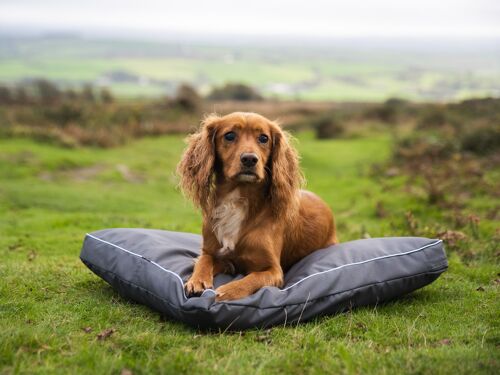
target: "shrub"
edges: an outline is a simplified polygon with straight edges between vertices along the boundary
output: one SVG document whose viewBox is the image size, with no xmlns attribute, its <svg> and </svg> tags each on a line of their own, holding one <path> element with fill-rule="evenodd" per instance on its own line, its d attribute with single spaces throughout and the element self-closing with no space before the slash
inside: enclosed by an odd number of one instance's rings
<svg viewBox="0 0 500 375">
<path fill-rule="evenodd" d="M 399 98 L 393 97 L 395 98 L 390 98 L 385 101 L 384 104 L 385 105 L 391 107 L 403 107 L 408 105 L 409 103 L 409 101 L 401 98 Z"/>
<path fill-rule="evenodd" d="M 94 93 L 93 88 L 90 84 L 86 84 L 83 88 L 81 94 L 83 100 L 92 103 L 96 101 L 96 99 Z"/>
<path fill-rule="evenodd" d="M 65 103 L 59 106 L 46 108 L 43 112 L 46 119 L 60 126 L 64 126 L 72 122 L 77 122 L 81 120 L 83 115 L 82 107 L 76 104 L 70 103 Z"/>
<path fill-rule="evenodd" d="M 31 103 L 32 101 L 25 88 L 21 86 L 17 86 L 19 87 L 16 87 L 13 94 L 15 103 L 22 105 L 26 105 Z"/>
<path fill-rule="evenodd" d="M 398 123 L 402 116 L 408 109 L 409 102 L 403 99 L 395 98 L 390 98 L 381 105 L 371 108 L 365 111 L 364 116 L 369 119 L 377 120 L 385 123 L 394 124 Z"/>
<path fill-rule="evenodd" d="M 471 99 L 465 100 L 457 104 L 453 104 L 449 105 L 449 108 L 461 114 L 461 115 L 472 119 L 480 117 L 483 118 L 495 119 L 500 120 L 500 98 L 481 98 L 479 99 Z"/>
<path fill-rule="evenodd" d="M 11 104 L 13 101 L 13 96 L 10 89 L 6 86 L 0 86 L 0 105 Z"/>
<path fill-rule="evenodd" d="M 331 116 L 323 116 L 319 118 L 313 122 L 313 127 L 316 132 L 316 138 L 321 139 L 327 139 L 334 138 L 338 137 L 344 133 L 344 127 L 336 117 L 329 115 Z"/>
<path fill-rule="evenodd" d="M 39 79 L 34 81 L 33 85 L 36 93 L 41 103 L 44 104 L 49 105 L 57 103 L 61 98 L 61 93 L 55 84 L 43 79 Z"/>
<path fill-rule="evenodd" d="M 417 122 L 417 127 L 420 129 L 428 129 L 441 126 L 447 124 L 447 116 L 446 109 L 443 107 L 432 106 L 422 111 Z"/>
<path fill-rule="evenodd" d="M 106 88 L 102 88 L 100 92 L 100 98 L 103 103 L 108 104 L 112 103 L 114 100 L 112 94 L 110 90 Z"/>
<path fill-rule="evenodd" d="M 209 95 L 208 94 L 208 99 L 213 100 L 233 100 L 240 101 L 263 100 L 262 96 L 252 87 L 244 84 L 238 83 L 229 83 L 221 87 L 215 87 Z"/>
<path fill-rule="evenodd" d="M 174 100 L 173 98 L 173 104 L 189 112 L 194 112 L 200 109 L 201 105 L 201 98 L 195 89 L 191 85 L 183 84 L 178 87 Z"/>
<path fill-rule="evenodd" d="M 452 110 L 450 106 L 427 105 L 423 107 L 418 118 L 417 123 L 417 128 L 421 130 L 434 129 L 447 126 L 451 127 L 455 129 L 461 129 L 463 126 L 463 116 L 456 112 Z"/>
<path fill-rule="evenodd" d="M 461 148 L 465 151 L 471 152 L 480 155 L 484 155 L 495 152 L 500 152 L 500 126 L 497 125 L 496 127 L 477 127 L 465 133 L 464 134 L 461 139 Z"/>
<path fill-rule="evenodd" d="M 71 101 L 75 101 L 78 99 L 78 95 L 76 91 L 72 89 L 67 89 L 64 93 L 66 100 Z"/>
<path fill-rule="evenodd" d="M 402 139 L 397 143 L 395 153 L 396 158 L 401 159 L 406 159 L 410 162 L 421 163 L 445 159 L 450 157 L 459 150 L 459 145 L 457 140 L 449 138 L 439 137 L 432 135 L 421 134 L 423 135 L 411 136 Z"/>
</svg>

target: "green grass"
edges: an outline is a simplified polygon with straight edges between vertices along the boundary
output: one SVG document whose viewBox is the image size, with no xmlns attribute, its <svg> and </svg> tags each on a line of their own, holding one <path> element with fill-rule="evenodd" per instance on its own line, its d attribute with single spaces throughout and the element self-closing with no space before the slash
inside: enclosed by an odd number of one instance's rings
<svg viewBox="0 0 500 375">
<path fill-rule="evenodd" d="M 26 140 L 0 140 L 0 361 L 0 373 L 118 373 L 126 367 L 136 374 L 161 373 L 267 374 L 342 373 L 402 373 L 449 374 L 498 373 L 500 366 L 498 348 L 500 337 L 499 325 L 498 262 L 489 257 L 465 261 L 460 250 L 449 250 L 450 269 L 432 285 L 391 303 L 322 318 L 303 324 L 274 328 L 267 331 L 253 330 L 241 333 L 199 332 L 182 324 L 162 319 L 159 314 L 145 307 L 123 300 L 104 282 L 90 272 L 77 258 L 85 232 L 108 227 L 141 227 L 200 232 L 200 217 L 178 192 L 173 171 L 183 147 L 180 136 L 169 136 L 153 139 L 143 139 L 115 149 L 63 149 Z M 371 164 L 385 161 L 390 156 L 391 138 L 384 135 L 355 139 L 316 141 L 309 132 L 299 136 L 299 146 L 309 189 L 321 195 L 335 211 L 341 240 L 346 241 L 368 233 L 372 236 L 408 235 L 404 214 L 411 209 L 422 227 L 445 227 L 449 224 L 441 211 L 426 205 L 423 199 L 404 192 L 404 177 L 378 180 L 370 176 Z M 471 242 L 477 253 L 489 246 L 497 223 L 483 219 L 480 224 L 480 238 Z M 374 215 L 377 201 L 383 202 L 388 216 L 382 219 Z M 96 335 L 109 327 L 117 331 L 106 340 L 98 341 Z M 473 207 L 488 207 L 480 193 L 471 198 Z"/>
<path fill-rule="evenodd" d="M 208 61 L 199 59 L 177 58 L 121 58 L 103 59 L 89 58 L 87 59 L 38 59 L 25 61 L 13 60 L 6 60 L 0 61 L 0 79 L 21 79 L 26 76 L 45 77 L 49 79 L 70 80 L 83 80 L 96 79 L 102 74 L 115 70 L 120 70 L 141 76 L 145 76 L 154 79 L 181 81 L 194 81 L 200 75 L 206 75 L 218 78 L 212 82 L 218 84 L 230 81 L 254 83 L 259 85 L 270 82 L 279 82 L 294 83 L 313 78 L 312 72 L 306 65 L 298 63 L 283 63 L 277 64 L 257 62 L 256 61 L 227 63 L 216 61 Z"/>
<path fill-rule="evenodd" d="M 279 64 L 248 62 L 225 63 L 218 61 L 206 61 L 199 59 L 175 58 L 122 58 L 102 59 L 91 58 L 87 59 L 40 59 L 24 61 L 6 60 L 0 62 L 0 79 L 20 79 L 27 76 L 44 77 L 49 79 L 70 80 L 83 80 L 96 79 L 102 74 L 115 70 L 120 70 L 141 76 L 145 76 L 154 79 L 181 81 L 194 81 L 200 75 L 207 75 L 218 78 L 213 82 L 218 84 L 228 81 L 242 81 L 257 84 L 262 84 L 275 81 L 280 82 L 292 83 L 313 78 L 311 70 L 306 66 L 297 63 Z"/>
</svg>

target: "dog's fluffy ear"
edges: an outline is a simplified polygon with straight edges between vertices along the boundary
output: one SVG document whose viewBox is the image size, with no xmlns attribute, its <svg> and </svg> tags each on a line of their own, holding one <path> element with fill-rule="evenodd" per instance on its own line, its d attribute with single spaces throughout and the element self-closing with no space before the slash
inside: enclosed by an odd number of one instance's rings
<svg viewBox="0 0 500 375">
<path fill-rule="evenodd" d="M 271 173 L 271 183 L 270 192 L 273 210 L 276 217 L 284 217 L 291 218 L 295 212 L 299 201 L 298 189 L 303 185 L 303 176 L 300 170 L 298 153 L 291 143 L 292 137 L 279 126 L 276 122 L 271 122 L 272 138 Z"/>
<path fill-rule="evenodd" d="M 188 145 L 177 167 L 177 171 L 180 177 L 180 186 L 186 196 L 188 196 L 194 203 L 198 207 L 205 210 L 210 203 L 212 198 L 215 157 L 215 142 L 216 128 L 220 117 L 214 114 L 206 117 L 203 121 L 199 130 L 187 138 Z"/>
</svg>

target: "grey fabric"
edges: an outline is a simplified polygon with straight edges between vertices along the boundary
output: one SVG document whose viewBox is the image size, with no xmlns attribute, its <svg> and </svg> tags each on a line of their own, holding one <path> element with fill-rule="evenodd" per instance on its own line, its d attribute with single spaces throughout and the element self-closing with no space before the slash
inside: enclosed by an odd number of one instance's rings
<svg viewBox="0 0 500 375">
<path fill-rule="evenodd" d="M 318 315 L 337 313 L 353 307 L 380 303 L 413 291 L 434 281 L 448 266 L 441 240 L 411 237 L 363 239 L 339 244 L 314 252 L 293 266 L 285 275 L 285 284 L 283 288 L 265 287 L 248 297 L 237 301 L 215 302 L 214 290 L 207 290 L 199 297 L 186 298 L 183 285 L 192 272 L 194 260 L 199 254 L 201 236 L 193 234 L 145 229 L 105 229 L 86 235 L 81 253 L 81 260 L 95 273 L 106 281 L 124 297 L 146 305 L 172 318 L 200 328 L 215 328 L 235 330 L 276 325 L 308 320 Z M 214 288 L 241 276 L 217 275 L 214 281 Z"/>
</svg>

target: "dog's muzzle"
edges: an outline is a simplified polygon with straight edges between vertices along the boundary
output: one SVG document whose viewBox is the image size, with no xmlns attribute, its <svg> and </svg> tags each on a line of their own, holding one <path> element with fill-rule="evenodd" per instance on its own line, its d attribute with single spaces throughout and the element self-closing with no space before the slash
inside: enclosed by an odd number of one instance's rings
<svg viewBox="0 0 500 375">
<path fill-rule="evenodd" d="M 257 155 L 254 153 L 242 153 L 240 156 L 240 160 L 243 167 L 248 168 L 254 168 L 257 163 L 259 159 Z"/>
</svg>

